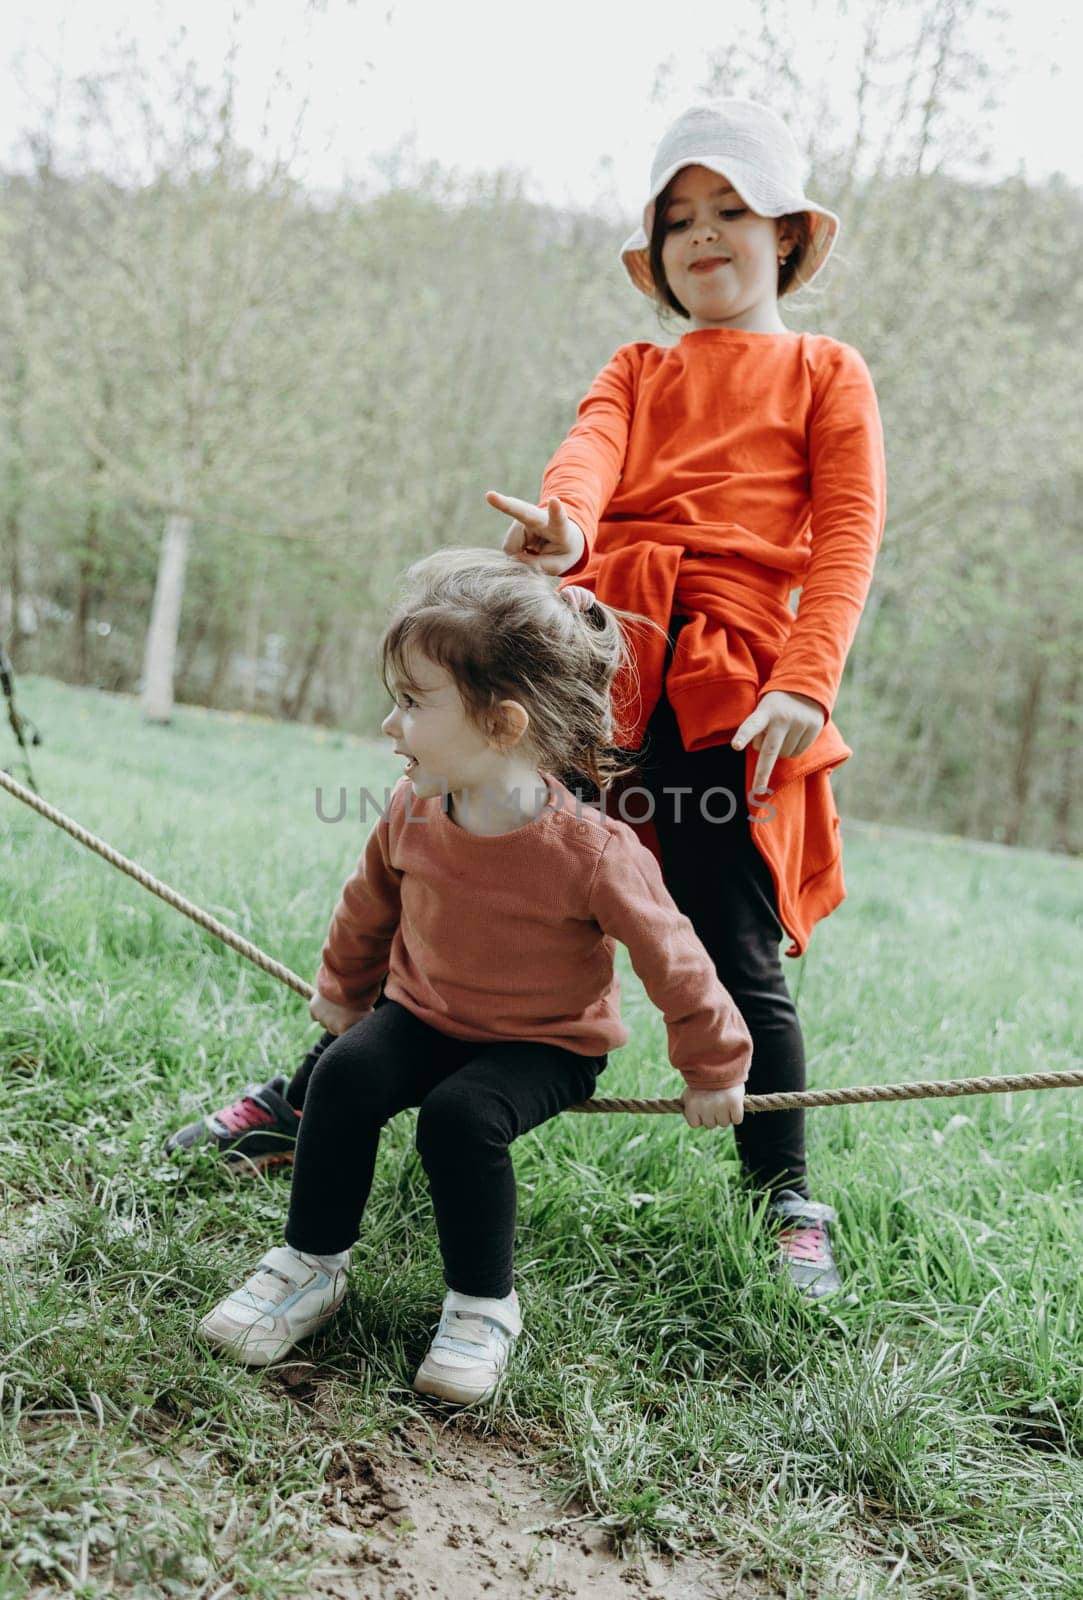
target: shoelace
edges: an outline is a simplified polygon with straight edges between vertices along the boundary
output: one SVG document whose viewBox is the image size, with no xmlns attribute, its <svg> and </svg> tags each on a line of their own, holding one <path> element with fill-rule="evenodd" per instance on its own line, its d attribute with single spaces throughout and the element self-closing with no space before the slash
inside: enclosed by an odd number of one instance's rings
<svg viewBox="0 0 1083 1600">
<path fill-rule="evenodd" d="M 234 1103 L 216 1113 L 216 1120 L 223 1124 L 227 1131 L 237 1133 L 273 1123 L 275 1119 L 273 1113 L 259 1101 L 250 1095 L 246 1095 Z"/>
<path fill-rule="evenodd" d="M 778 1240 L 785 1254 L 793 1259 L 821 1264 L 826 1262 L 827 1237 L 823 1226 L 817 1223 L 809 1223 L 780 1230 Z"/>
</svg>

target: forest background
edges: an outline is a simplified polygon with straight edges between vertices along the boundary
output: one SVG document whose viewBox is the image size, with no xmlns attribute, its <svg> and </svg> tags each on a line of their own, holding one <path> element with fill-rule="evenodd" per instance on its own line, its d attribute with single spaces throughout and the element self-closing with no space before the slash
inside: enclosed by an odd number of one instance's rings
<svg viewBox="0 0 1083 1600">
<path fill-rule="evenodd" d="M 634 221 L 536 203 L 515 170 L 464 176 L 395 148 L 371 154 L 380 182 L 319 191 L 239 142 L 230 62 L 211 84 L 178 52 L 151 71 L 133 46 L 112 69 L 66 86 L 80 109 L 73 139 L 44 111 L 0 181 L 0 634 L 17 670 L 143 696 L 148 716 L 165 720 L 175 700 L 327 724 L 374 737 L 385 708 L 373 651 L 398 574 L 415 557 L 446 544 L 500 545 L 507 524 L 483 502 L 489 486 L 531 499 L 593 376 L 622 342 L 677 339 L 627 283 L 616 252 Z M 832 137 L 822 100 L 762 14 L 758 32 L 705 59 L 704 95 L 745 94 L 780 106 L 811 159 L 808 190 L 842 215 L 841 244 L 816 284 L 781 303 L 787 325 L 847 340 L 864 354 L 878 390 L 887 443 L 890 515 L 872 589 L 834 714 L 856 755 L 833 780 L 843 814 L 1075 853 L 1080 850 L 1083 421 L 1077 338 L 1083 307 L 1083 192 L 1064 177 L 977 182 L 955 171 L 982 135 L 957 109 L 991 69 L 963 41 L 978 0 L 917 0 L 906 58 L 881 59 L 874 0 L 857 82 L 831 91 L 856 97 L 857 134 L 844 144 Z M 891 132 L 873 148 L 861 108 L 891 96 Z"/>
</svg>

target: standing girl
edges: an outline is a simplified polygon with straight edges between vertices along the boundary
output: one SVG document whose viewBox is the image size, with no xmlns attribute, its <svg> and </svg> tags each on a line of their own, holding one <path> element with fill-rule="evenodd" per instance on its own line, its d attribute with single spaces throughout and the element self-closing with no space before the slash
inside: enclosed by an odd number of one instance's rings
<svg viewBox="0 0 1083 1600">
<path fill-rule="evenodd" d="M 838 216 L 805 195 L 798 151 L 785 125 L 768 106 L 730 99 L 686 111 L 665 133 L 654 157 L 642 227 L 623 245 L 622 260 L 635 288 L 687 326 L 674 346 L 634 343 L 619 348 L 579 405 L 577 421 L 544 472 L 539 506 L 490 491 L 489 503 L 515 519 L 503 548 L 523 562 L 587 587 L 604 603 L 648 615 L 670 631 L 671 647 L 646 634 L 633 662 L 641 693 L 618 737 L 627 748 L 648 747 L 638 787 L 618 789 L 620 811 L 660 859 L 667 888 L 689 918 L 750 1028 L 754 1045 L 750 1094 L 805 1088 L 804 1040 L 779 960 L 779 940 L 788 933 L 790 957 L 803 953 L 813 924 L 844 899 L 838 821 L 828 774 L 851 754 L 830 717 L 884 530 L 886 499 L 883 435 L 873 383 L 860 353 L 832 337 L 788 331 L 778 301 L 816 276 L 838 235 Z M 839 1288 L 828 1228 L 836 1213 L 809 1197 L 802 1111 L 746 1119 L 735 1131 L 744 1173 L 778 1224 L 780 1261 L 803 1292 L 815 1298 Z M 796 617 L 788 601 L 801 589 Z"/>
<path fill-rule="evenodd" d="M 623 771 L 612 749 L 611 690 L 627 654 L 618 618 L 584 589 L 561 592 L 506 553 L 450 549 L 416 563 L 382 641 L 384 681 L 396 703 L 382 726 L 407 764 L 334 911 L 310 1010 L 332 1037 L 312 1066 L 301 1118 L 291 1111 L 296 1152 L 285 1246 L 271 1247 L 250 1279 L 203 1318 L 200 1331 L 214 1346 L 253 1366 L 278 1359 L 330 1318 L 343 1299 L 348 1252 L 359 1234 L 383 1124 L 407 1107 L 418 1107 L 416 1139 L 431 1191 L 447 1289 L 437 1334 L 415 1377 L 416 1390 L 461 1403 L 485 1398 L 494 1390 L 521 1325 L 512 1267 L 516 1193 L 509 1146 L 521 1134 L 590 1096 L 610 1050 L 626 1043 L 613 960 L 614 940 L 624 942 L 649 995 L 666 1017 L 670 1060 L 687 1081 L 681 1102 L 690 1125 L 714 1127 L 740 1122 L 751 1047 L 748 1031 L 689 922 L 670 899 L 656 862 L 627 825 L 580 801 L 558 776 L 575 770 L 603 789 Z"/>
</svg>

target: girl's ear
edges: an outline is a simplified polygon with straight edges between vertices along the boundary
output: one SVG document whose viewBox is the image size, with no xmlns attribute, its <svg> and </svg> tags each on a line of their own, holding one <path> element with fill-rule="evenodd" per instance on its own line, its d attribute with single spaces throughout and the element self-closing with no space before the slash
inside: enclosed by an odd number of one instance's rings
<svg viewBox="0 0 1083 1600">
<path fill-rule="evenodd" d="M 530 721 L 529 715 L 519 702 L 509 699 L 500 702 L 490 721 L 491 736 L 497 743 L 511 747 L 517 744 L 525 733 Z"/>
<path fill-rule="evenodd" d="M 777 236 L 777 252 L 780 258 L 787 258 L 798 242 L 796 233 L 788 222 L 781 222 L 776 230 Z"/>
</svg>

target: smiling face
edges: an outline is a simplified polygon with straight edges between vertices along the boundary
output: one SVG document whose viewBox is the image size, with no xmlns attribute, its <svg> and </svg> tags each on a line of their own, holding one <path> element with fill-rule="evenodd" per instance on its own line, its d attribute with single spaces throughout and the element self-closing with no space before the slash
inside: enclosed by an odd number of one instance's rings
<svg viewBox="0 0 1083 1600">
<path fill-rule="evenodd" d="M 394 741 L 395 749 L 407 756 L 406 772 L 419 799 L 441 794 L 442 790 L 457 791 L 484 783 L 491 773 L 495 748 L 468 715 L 455 682 L 444 668 L 414 653 L 405 664 L 414 684 L 409 690 L 400 686 L 393 708 L 381 725 L 383 732 Z"/>
<path fill-rule="evenodd" d="M 766 332 L 786 332 L 777 309 L 779 257 L 787 255 L 795 242 L 787 225 L 753 212 L 725 178 L 703 166 L 689 166 L 678 172 L 659 199 L 661 210 L 655 224 L 664 230 L 661 255 L 662 265 L 670 289 L 689 314 L 692 328 L 727 327 Z"/>
<path fill-rule="evenodd" d="M 471 717 L 451 673 L 415 649 L 404 653 L 403 672 L 410 680 L 410 688 L 400 683 L 393 708 L 380 726 L 406 760 L 405 771 L 419 800 L 449 793 L 455 811 L 457 797 L 494 798 L 505 794 L 527 774 L 535 788 L 538 780 L 535 757 L 525 737 L 530 718 L 520 702 L 504 698 L 492 711 L 501 728 L 490 737 Z"/>
</svg>

